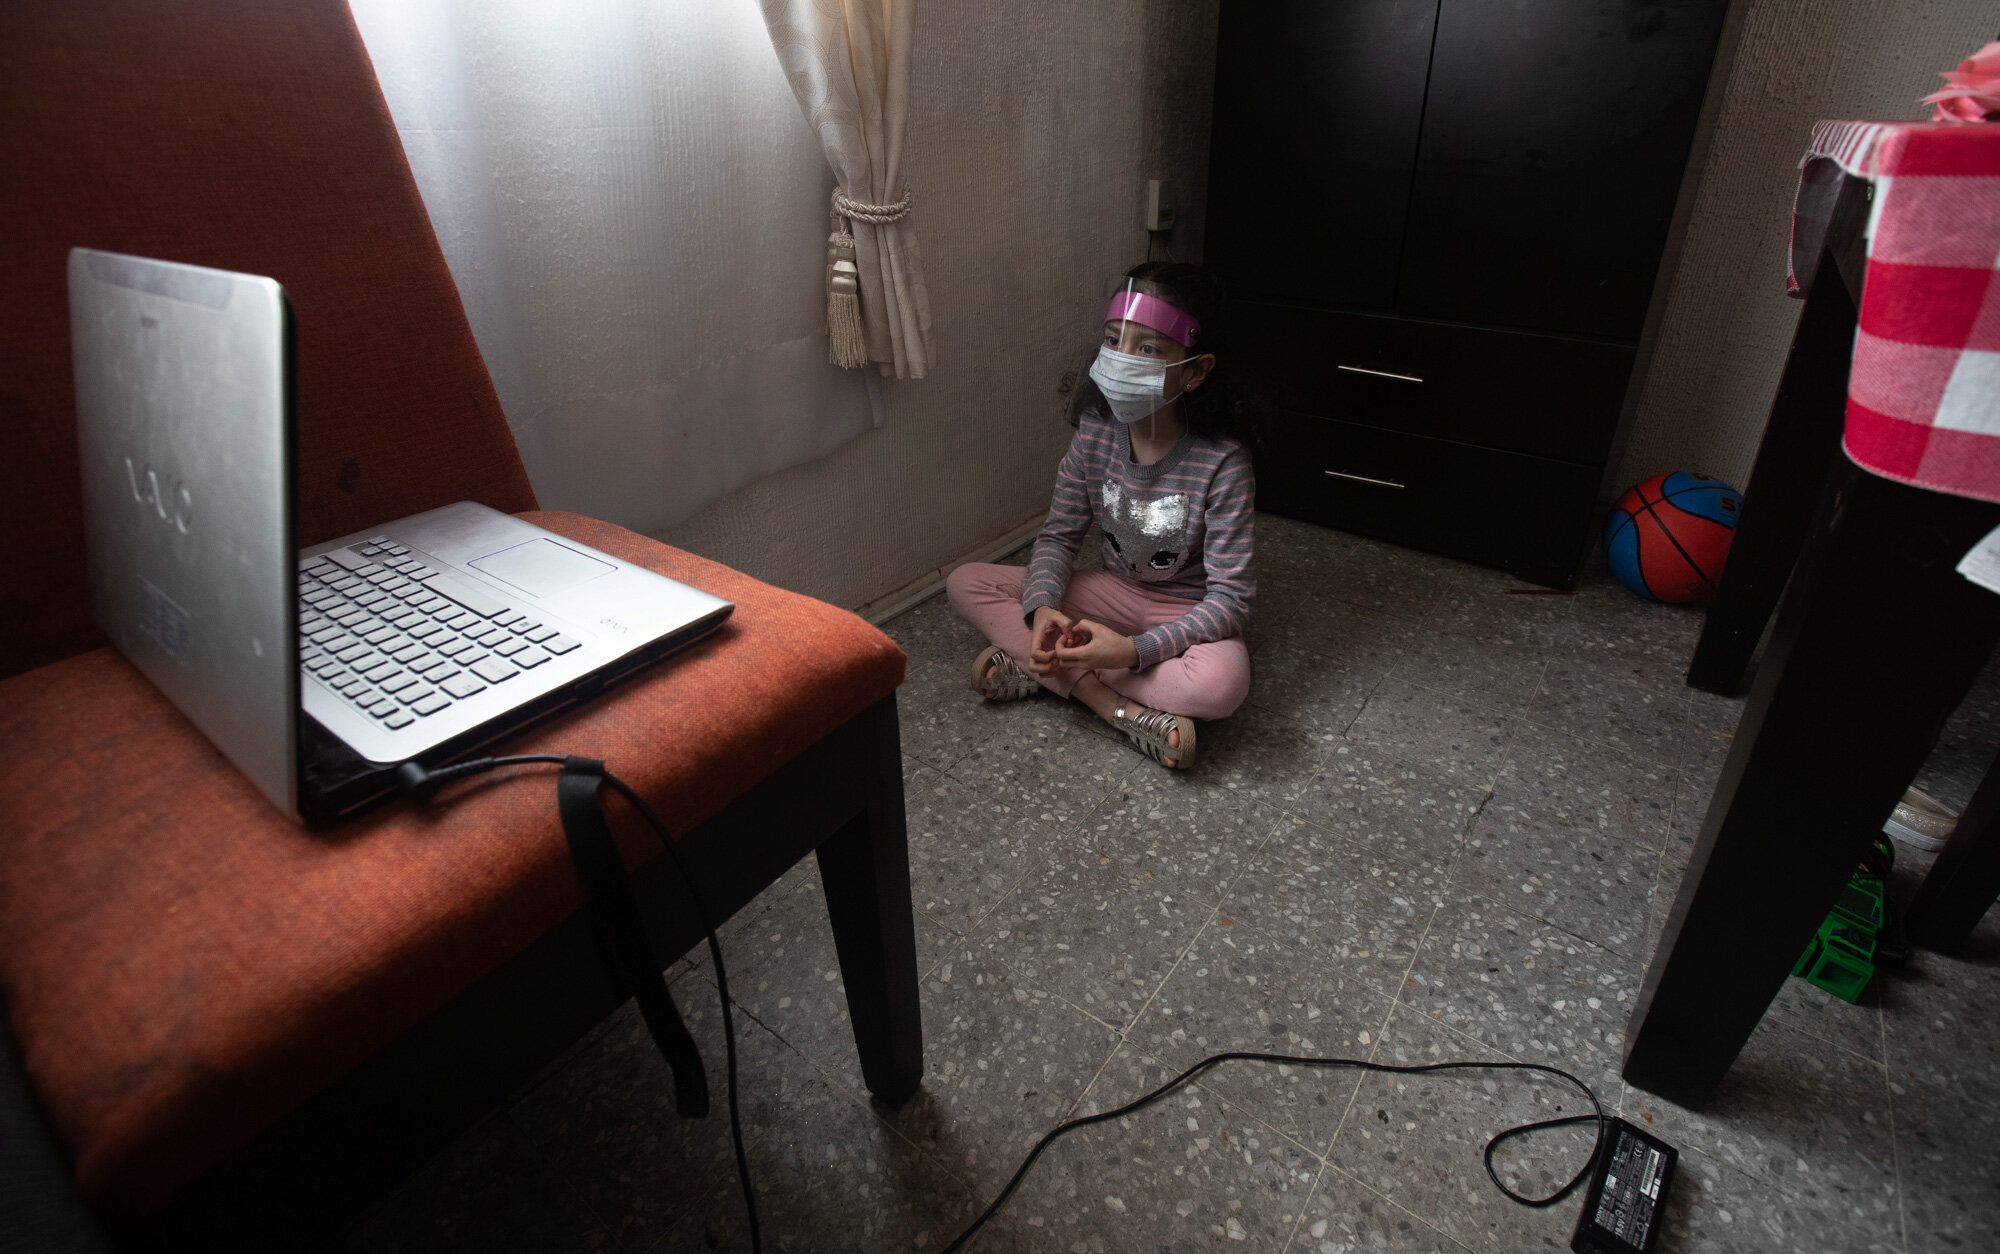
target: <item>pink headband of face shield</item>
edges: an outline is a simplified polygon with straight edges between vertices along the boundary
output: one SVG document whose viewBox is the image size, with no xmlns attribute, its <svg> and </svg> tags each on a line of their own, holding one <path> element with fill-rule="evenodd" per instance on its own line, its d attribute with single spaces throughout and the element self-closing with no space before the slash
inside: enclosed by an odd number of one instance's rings
<svg viewBox="0 0 2000 1254">
<path fill-rule="evenodd" d="M 1129 289 L 1113 296 L 1105 314 L 1105 322 L 1124 320 L 1134 321 L 1167 335 L 1187 348 L 1193 348 L 1200 324 L 1193 317 L 1150 295 Z"/>
</svg>

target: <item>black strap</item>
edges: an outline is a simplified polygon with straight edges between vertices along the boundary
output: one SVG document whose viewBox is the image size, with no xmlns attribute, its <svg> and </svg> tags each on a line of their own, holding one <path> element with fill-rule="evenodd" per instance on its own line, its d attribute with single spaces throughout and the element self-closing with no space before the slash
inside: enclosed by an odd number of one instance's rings
<svg viewBox="0 0 2000 1254">
<path fill-rule="evenodd" d="M 597 760 L 572 756 L 565 759 L 558 781 L 558 810 L 574 864 L 587 893 L 591 911 L 608 966 L 618 987 L 636 999 L 654 1042 L 671 1067 L 675 1083 L 677 1112 L 684 1117 L 704 1117 L 709 1111 L 708 1087 L 700 1054 L 672 1000 L 644 925 L 630 874 L 608 828 L 600 806 L 599 789 L 604 777 L 604 764 Z"/>
</svg>

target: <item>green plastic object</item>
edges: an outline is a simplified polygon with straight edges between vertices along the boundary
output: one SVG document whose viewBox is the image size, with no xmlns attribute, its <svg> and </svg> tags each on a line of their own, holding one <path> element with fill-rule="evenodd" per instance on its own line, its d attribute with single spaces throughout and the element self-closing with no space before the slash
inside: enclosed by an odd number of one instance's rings
<svg viewBox="0 0 2000 1254">
<path fill-rule="evenodd" d="M 1879 938 L 1887 917 L 1886 870 L 1893 862 L 1893 846 L 1884 838 L 1877 838 L 1878 865 L 1864 863 L 1855 872 L 1795 966 L 1793 973 L 1847 1002 L 1856 1003 L 1873 978 Z"/>
</svg>

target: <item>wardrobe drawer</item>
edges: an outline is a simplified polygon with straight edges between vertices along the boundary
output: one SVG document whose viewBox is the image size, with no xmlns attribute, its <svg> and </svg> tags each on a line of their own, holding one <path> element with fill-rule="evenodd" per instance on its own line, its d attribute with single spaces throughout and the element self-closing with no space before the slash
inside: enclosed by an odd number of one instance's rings
<svg viewBox="0 0 2000 1254">
<path fill-rule="evenodd" d="M 1588 544 L 1602 467 L 1543 458 L 1294 413 L 1266 411 L 1243 432 L 1253 454 L 1261 509 L 1501 569 L 1539 584 L 1572 587 Z"/>
<path fill-rule="evenodd" d="M 1234 302 L 1230 366 L 1253 404 L 1557 458 L 1600 462 L 1607 458 L 1636 350 L 1627 345 L 1258 302 Z"/>
</svg>

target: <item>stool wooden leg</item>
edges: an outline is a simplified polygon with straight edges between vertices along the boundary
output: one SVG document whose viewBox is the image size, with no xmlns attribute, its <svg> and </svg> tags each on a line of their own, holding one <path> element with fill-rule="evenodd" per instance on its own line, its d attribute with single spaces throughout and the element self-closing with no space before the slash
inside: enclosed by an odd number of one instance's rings
<svg viewBox="0 0 2000 1254">
<path fill-rule="evenodd" d="M 865 1084 L 878 1099 L 897 1106 L 916 1091 L 922 1076 L 922 1036 L 899 740 L 892 703 L 883 703 L 887 733 L 866 760 L 868 808 L 817 848 L 817 857 Z"/>
<path fill-rule="evenodd" d="M 1708 1101 L 1963 695 L 2000 635 L 2000 599 L 1955 573 L 1956 560 L 2000 521 L 2000 506 L 1901 486 L 1841 463 L 1785 601 L 1770 652 L 1759 674 L 1628 1030 L 1624 1077 L 1639 1087 L 1691 1108 Z"/>
<path fill-rule="evenodd" d="M 1905 933 L 1910 943 L 1946 953 L 1959 950 L 2000 895 L 2000 760 L 1989 769 L 1905 913 Z"/>
<path fill-rule="evenodd" d="M 1741 691 L 1752 654 L 1794 569 L 1840 447 L 1857 311 L 1829 251 L 1823 250 L 1817 275 L 1800 319 L 1744 498 L 1743 511 L 1717 591 L 1687 673 L 1687 684 L 1702 690 L 1732 696 Z"/>
</svg>

